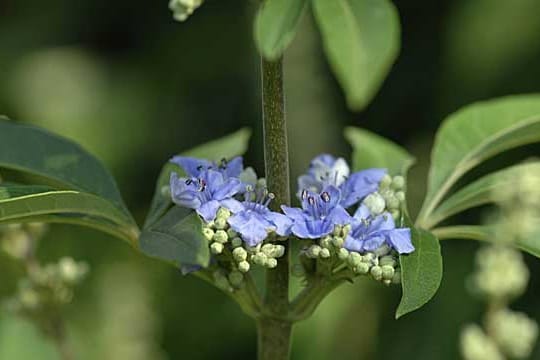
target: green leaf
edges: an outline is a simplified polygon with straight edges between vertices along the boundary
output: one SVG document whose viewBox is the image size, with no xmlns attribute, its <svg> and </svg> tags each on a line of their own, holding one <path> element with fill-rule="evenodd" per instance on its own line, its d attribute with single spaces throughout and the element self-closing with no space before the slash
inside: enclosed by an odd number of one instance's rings
<svg viewBox="0 0 540 360">
<path fill-rule="evenodd" d="M 266 0 L 261 7 L 256 17 L 254 31 L 256 44 L 262 56 L 269 60 L 275 60 L 281 56 L 289 44 L 293 39 L 300 19 L 307 2 L 307 0 Z"/>
<path fill-rule="evenodd" d="M 56 222 L 74 223 L 73 219 L 79 218 L 78 224 L 90 226 L 115 235 L 127 240 L 133 245 L 137 245 L 136 241 L 138 230 L 129 217 L 117 207 L 110 202 L 95 195 L 72 190 L 57 191 L 41 186 L 9 185 L 0 187 L 0 222 L 26 222 L 30 220 L 35 221 L 38 217 L 42 221 L 52 220 L 53 215 Z"/>
<path fill-rule="evenodd" d="M 456 182 L 468 171 L 487 159 L 507 150 L 523 145 L 540 141 L 540 95 L 519 95 L 477 103 L 466 107 L 447 118 L 438 133 L 433 150 L 431 167 L 429 175 L 427 195 L 418 219 L 417 224 L 424 227 L 433 211 Z"/>
<path fill-rule="evenodd" d="M 345 136 L 353 148 L 352 161 L 353 170 L 357 171 L 368 168 L 386 168 L 391 175 L 401 175 L 406 176 L 408 169 L 414 164 L 415 160 L 407 151 L 398 145 L 378 135 L 363 129 L 352 127 L 348 127 L 345 131 Z"/>
<path fill-rule="evenodd" d="M 431 233 L 424 230 L 411 227 L 413 245 L 415 246 L 415 251 L 408 255 L 400 255 L 400 263 L 402 274 L 402 285 L 403 293 L 401 301 L 396 312 L 396 319 L 418 309 L 427 303 L 436 293 L 440 285 L 443 267 L 440 246 L 438 239 Z"/>
<path fill-rule="evenodd" d="M 454 226 L 442 227 L 434 229 L 433 232 L 436 236 L 442 240 L 453 239 L 478 240 L 478 241 L 493 242 L 495 229 L 490 226 L 482 225 L 484 226 L 465 225 L 463 226 Z M 515 245 L 520 249 L 540 259 L 540 234 L 535 234 L 537 235 L 527 237 L 522 239 L 519 239 Z"/>
<path fill-rule="evenodd" d="M 0 119 L 0 167 L 16 170 L 44 177 L 69 188 L 100 196 L 111 201 L 127 215 L 129 214 L 113 178 L 97 159 L 73 142 L 40 128 L 11 121 Z"/>
<path fill-rule="evenodd" d="M 467 209 L 494 202 L 496 194 L 507 191 L 510 186 L 513 186 L 519 178 L 528 173 L 535 173 L 540 175 L 540 162 L 535 162 L 517 165 L 485 176 L 461 189 L 443 202 L 432 214 L 426 222 L 426 227 L 430 228 L 451 216 Z"/>
<path fill-rule="evenodd" d="M 170 262 L 172 262 L 178 266 L 183 265 L 198 265 L 204 267 L 208 266 L 210 257 L 208 242 L 204 237 L 202 233 L 202 223 L 199 217 L 193 210 L 182 208 L 174 205 L 158 222 L 142 232 L 140 239 L 140 249 L 149 256 Z"/>
<path fill-rule="evenodd" d="M 330 64 L 337 78 L 345 92 L 349 107 L 354 110 L 361 110 L 370 102 L 382 84 L 386 76 L 397 57 L 400 45 L 400 31 L 399 16 L 393 4 L 387 0 L 312 0 L 314 14 L 320 30 L 323 40 L 324 49 Z"/>
<path fill-rule="evenodd" d="M 251 134 L 250 129 L 245 128 L 219 139 L 214 140 L 182 153 L 181 155 L 207 159 L 210 160 L 218 161 L 224 158 L 229 159 L 235 156 L 241 155 L 246 152 Z M 172 204 L 168 190 L 171 173 L 174 172 L 183 173 L 180 167 L 174 164 L 167 162 L 164 166 L 158 179 L 154 196 L 149 214 L 145 223 L 145 228 L 156 222 L 167 210 Z"/>
</svg>

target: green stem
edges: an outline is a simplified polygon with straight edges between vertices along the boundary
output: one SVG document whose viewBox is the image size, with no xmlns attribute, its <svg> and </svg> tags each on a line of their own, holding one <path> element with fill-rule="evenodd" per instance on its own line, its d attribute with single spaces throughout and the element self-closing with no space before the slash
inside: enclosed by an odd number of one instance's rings
<svg viewBox="0 0 540 360">
<path fill-rule="evenodd" d="M 283 66 L 282 59 L 272 62 L 263 59 L 261 63 L 262 87 L 262 101 L 264 144 L 265 171 L 268 188 L 275 194 L 275 199 L 272 204 L 273 210 L 279 210 L 279 206 L 283 204 L 290 204 L 289 179 L 289 166 L 284 92 L 283 85 Z M 285 255 L 280 259 L 276 268 L 267 271 L 266 283 L 265 306 L 269 315 L 258 319 L 259 345 L 259 360 L 285 360 L 289 358 L 292 324 L 286 320 L 289 310 L 289 239 L 282 243 L 286 250 Z"/>
</svg>

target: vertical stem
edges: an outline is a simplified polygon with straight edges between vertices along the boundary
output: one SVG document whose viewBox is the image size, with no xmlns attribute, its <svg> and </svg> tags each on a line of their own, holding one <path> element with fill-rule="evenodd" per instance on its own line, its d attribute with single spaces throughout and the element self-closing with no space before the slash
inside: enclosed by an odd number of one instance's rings
<svg viewBox="0 0 540 360">
<path fill-rule="evenodd" d="M 289 166 L 284 92 L 283 85 L 283 66 L 282 59 L 272 62 L 263 59 L 261 63 L 262 85 L 262 98 L 265 170 L 268 187 L 275 195 L 275 199 L 272 204 L 274 210 L 279 210 L 280 204 L 290 204 L 289 179 Z M 259 339 L 259 360 L 284 360 L 289 358 L 291 330 L 293 325 L 287 320 L 282 320 L 287 316 L 289 309 L 289 239 L 284 244 L 286 251 L 284 256 L 280 259 L 276 268 L 267 271 L 265 302 L 269 315 L 260 319 L 258 323 Z"/>
</svg>

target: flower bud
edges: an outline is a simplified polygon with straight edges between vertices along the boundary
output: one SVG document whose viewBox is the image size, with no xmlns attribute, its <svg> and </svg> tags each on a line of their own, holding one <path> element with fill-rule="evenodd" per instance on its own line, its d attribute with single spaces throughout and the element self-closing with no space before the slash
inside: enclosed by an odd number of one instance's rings
<svg viewBox="0 0 540 360">
<path fill-rule="evenodd" d="M 380 257 L 388 254 L 391 252 L 391 248 L 386 244 L 384 244 L 374 251 L 374 253 L 375 255 Z"/>
<path fill-rule="evenodd" d="M 386 203 L 385 199 L 378 193 L 376 192 L 369 195 L 364 199 L 363 203 L 369 210 L 373 215 L 378 215 L 384 212 L 384 211 L 386 207 Z"/>
<path fill-rule="evenodd" d="M 461 334 L 461 350 L 464 360 L 504 360 L 504 356 L 500 352 L 492 339 L 488 337 L 480 327 L 476 325 L 468 325 Z"/>
<path fill-rule="evenodd" d="M 272 269 L 276 267 L 278 263 L 276 259 L 272 258 L 270 258 L 266 260 L 266 262 L 265 266 L 268 268 Z"/>
<path fill-rule="evenodd" d="M 285 247 L 282 245 L 274 245 L 274 249 L 273 256 L 275 258 L 279 258 L 283 256 L 284 256 L 285 252 Z"/>
<path fill-rule="evenodd" d="M 326 248 L 322 248 L 324 249 L 321 249 L 319 256 L 320 257 L 325 259 L 330 257 L 331 255 L 330 250 Z"/>
<path fill-rule="evenodd" d="M 228 239 L 228 236 L 226 231 L 222 230 L 217 230 L 214 235 L 213 238 L 214 241 L 218 243 L 223 244 L 227 243 Z"/>
<path fill-rule="evenodd" d="M 223 244 L 216 242 L 215 242 L 210 245 L 210 249 L 212 253 L 213 254 L 217 255 L 222 253 L 224 248 Z"/>
<path fill-rule="evenodd" d="M 265 266 L 266 263 L 268 258 L 267 257 L 264 253 L 263 253 L 260 252 L 253 255 L 252 258 L 253 263 L 254 263 L 261 266 Z"/>
<path fill-rule="evenodd" d="M 329 248 L 331 247 L 332 239 L 330 236 L 326 236 L 320 240 L 320 246 L 324 248 Z"/>
<path fill-rule="evenodd" d="M 395 284 L 400 284 L 401 282 L 401 271 L 398 269 L 396 269 L 394 273 L 394 275 L 392 279 L 392 283 Z"/>
<path fill-rule="evenodd" d="M 369 264 L 362 262 L 352 268 L 355 273 L 364 275 L 368 273 L 370 271 L 370 267 Z"/>
<path fill-rule="evenodd" d="M 392 210 L 391 213 L 392 218 L 396 221 L 400 221 L 399 220 L 401 216 L 401 212 L 398 210 Z"/>
<path fill-rule="evenodd" d="M 265 255 L 269 257 L 273 257 L 274 247 L 274 245 L 272 244 L 266 244 L 262 246 L 261 250 Z"/>
<path fill-rule="evenodd" d="M 387 174 L 381 179 L 380 183 L 380 187 L 383 188 L 387 188 L 391 185 L 393 180 L 391 176 Z"/>
<path fill-rule="evenodd" d="M 381 267 L 379 266 L 373 266 L 370 271 L 371 274 L 374 279 L 378 281 L 382 280 L 383 271 Z"/>
<path fill-rule="evenodd" d="M 394 268 L 397 264 L 397 263 L 393 256 L 389 255 L 388 255 L 381 257 L 379 260 L 379 265 L 382 266 L 390 266 Z"/>
<path fill-rule="evenodd" d="M 223 290 L 232 292 L 233 290 L 230 284 L 228 279 L 223 273 L 219 271 L 215 271 L 213 274 L 214 282 L 217 287 Z"/>
<path fill-rule="evenodd" d="M 242 286 L 244 278 L 244 275 L 239 271 L 233 271 L 228 275 L 228 279 L 231 285 L 234 287 L 238 288 Z"/>
<path fill-rule="evenodd" d="M 382 278 L 385 280 L 391 281 L 392 280 L 395 273 L 395 271 L 394 267 L 387 265 L 383 265 L 385 266 L 381 266 L 382 272 Z"/>
<path fill-rule="evenodd" d="M 250 265 L 249 262 L 245 261 L 242 261 L 238 263 L 238 270 L 243 273 L 247 273 L 250 269 Z"/>
<path fill-rule="evenodd" d="M 395 210 L 400 208 L 400 202 L 395 195 L 392 194 L 386 197 L 386 207 L 390 210 Z"/>
<path fill-rule="evenodd" d="M 313 245 L 309 247 L 306 252 L 307 256 L 311 258 L 318 258 L 319 255 L 321 251 L 321 247 L 317 245 Z"/>
<path fill-rule="evenodd" d="M 203 236 L 209 241 L 212 241 L 215 233 L 212 229 L 208 227 L 204 227 L 202 231 L 203 232 Z"/>
<path fill-rule="evenodd" d="M 241 238 L 237 237 L 235 237 L 231 240 L 231 244 L 233 248 L 239 247 L 242 246 L 243 242 Z"/>
<path fill-rule="evenodd" d="M 344 239 L 341 237 L 340 237 L 337 236 L 332 238 L 332 243 L 336 248 L 340 248 L 342 247 L 344 243 Z"/>
<path fill-rule="evenodd" d="M 395 190 L 400 190 L 404 188 L 405 186 L 405 180 L 403 176 L 395 176 L 392 180 L 392 182 L 391 187 Z"/>
<path fill-rule="evenodd" d="M 342 226 L 338 225 L 336 225 L 334 226 L 333 235 L 336 236 L 340 236 L 342 232 Z"/>
<path fill-rule="evenodd" d="M 238 236 L 238 233 L 232 229 L 230 227 L 227 231 L 227 234 L 230 239 L 234 238 Z"/>
<path fill-rule="evenodd" d="M 347 238 L 347 237 L 350 232 L 352 228 L 353 227 L 349 224 L 348 224 L 344 226 L 343 227 L 342 232 L 342 236 L 344 239 Z"/>
<path fill-rule="evenodd" d="M 358 266 L 361 262 L 362 264 L 362 257 L 359 253 L 355 252 L 350 252 L 348 259 L 348 263 L 353 267 Z"/>
<path fill-rule="evenodd" d="M 404 202 L 406 197 L 405 198 L 405 193 L 403 191 L 399 191 L 395 193 L 396 200 L 397 199 L 402 203 Z"/>
<path fill-rule="evenodd" d="M 232 253 L 233 254 L 233 258 L 238 262 L 241 262 L 246 260 L 247 258 L 247 252 L 244 248 L 240 247 L 238 247 L 234 249 Z"/>
<path fill-rule="evenodd" d="M 216 218 L 218 219 L 222 219 L 227 220 L 231 215 L 231 211 L 223 207 L 220 207 L 218 211 L 217 210 Z"/>
<path fill-rule="evenodd" d="M 349 252 L 348 250 L 344 248 L 340 248 L 338 252 L 338 257 L 340 260 L 345 261 L 347 260 L 349 256 Z"/>
<path fill-rule="evenodd" d="M 512 358 L 528 358 L 534 349 L 538 335 L 538 327 L 537 323 L 525 314 L 508 310 L 501 310 L 494 315 L 490 325 L 494 339 L 501 349 L 501 350 Z"/>
<path fill-rule="evenodd" d="M 374 261 L 376 258 L 375 254 L 371 252 L 366 252 L 362 257 L 362 261 L 368 263 L 374 262 Z"/>
<path fill-rule="evenodd" d="M 216 218 L 216 219 L 214 222 L 214 226 L 216 229 L 223 230 L 227 228 L 228 227 L 227 220 L 224 218 Z"/>
</svg>

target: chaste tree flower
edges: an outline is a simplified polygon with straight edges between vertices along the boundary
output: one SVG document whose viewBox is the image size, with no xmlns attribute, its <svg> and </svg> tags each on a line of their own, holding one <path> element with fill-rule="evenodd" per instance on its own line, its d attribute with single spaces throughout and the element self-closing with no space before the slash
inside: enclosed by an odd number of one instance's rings
<svg viewBox="0 0 540 360">
<path fill-rule="evenodd" d="M 228 222 L 232 229 L 240 234 L 242 238 L 249 246 L 253 247 L 261 243 L 268 236 L 268 232 L 275 231 L 278 235 L 283 236 L 288 235 L 292 222 L 286 215 L 271 211 L 268 207 L 269 203 L 274 199 L 274 194 L 269 193 L 267 189 L 261 189 L 257 192 L 249 185 L 244 195 L 246 199 L 241 203 L 242 209 L 229 218 Z"/>
<path fill-rule="evenodd" d="M 239 201 L 235 200 L 233 196 L 239 193 L 242 189 L 242 183 L 238 178 L 228 177 L 221 172 L 212 169 L 208 169 L 200 172 L 197 176 L 188 178 L 181 178 L 175 173 L 171 174 L 170 182 L 172 199 L 175 204 L 196 210 L 199 215 L 207 222 L 213 221 L 216 217 L 218 209 L 222 207 L 226 208 L 233 212 L 241 211 L 243 208 Z"/>
<path fill-rule="evenodd" d="M 351 222 L 351 217 L 340 203 L 341 197 L 341 193 L 339 189 L 332 185 L 327 185 L 319 194 L 308 190 L 303 190 L 301 196 L 302 204 L 302 208 L 297 208 L 285 206 L 281 207 L 284 212 L 293 222 L 291 232 L 299 238 L 315 239 L 323 237 L 330 234 L 334 229 L 336 225 L 344 225 Z"/>
<path fill-rule="evenodd" d="M 394 249 L 400 254 L 407 254 L 415 251 L 411 241 L 411 233 L 409 228 L 396 228 L 394 220 L 390 213 L 386 212 L 379 215 L 372 215 L 367 206 L 361 205 L 357 210 L 353 217 L 352 228 L 345 241 L 344 246 L 347 250 L 359 252 L 374 251 L 386 243 L 389 246 Z"/>
<path fill-rule="evenodd" d="M 224 177 L 229 178 L 234 177 L 239 179 L 244 169 L 243 162 L 243 158 L 239 156 L 234 158 L 229 161 L 222 159 L 219 163 L 210 161 L 209 160 L 190 157 L 182 156 L 175 156 L 170 161 L 170 162 L 179 166 L 184 170 L 189 177 L 198 177 L 203 171 L 212 170 L 220 172 Z"/>
<path fill-rule="evenodd" d="M 373 192 L 377 191 L 380 182 L 387 172 L 385 169 L 369 169 L 357 172 L 350 175 L 350 169 L 346 161 L 342 158 L 336 158 L 328 154 L 322 154 L 313 159 L 307 174 L 300 176 L 298 180 L 298 185 L 300 190 L 299 197 L 304 189 L 314 192 L 320 193 L 325 186 L 331 185 L 337 187 L 340 191 L 340 198 L 339 202 L 342 207 L 347 208 L 356 204 Z"/>
</svg>

